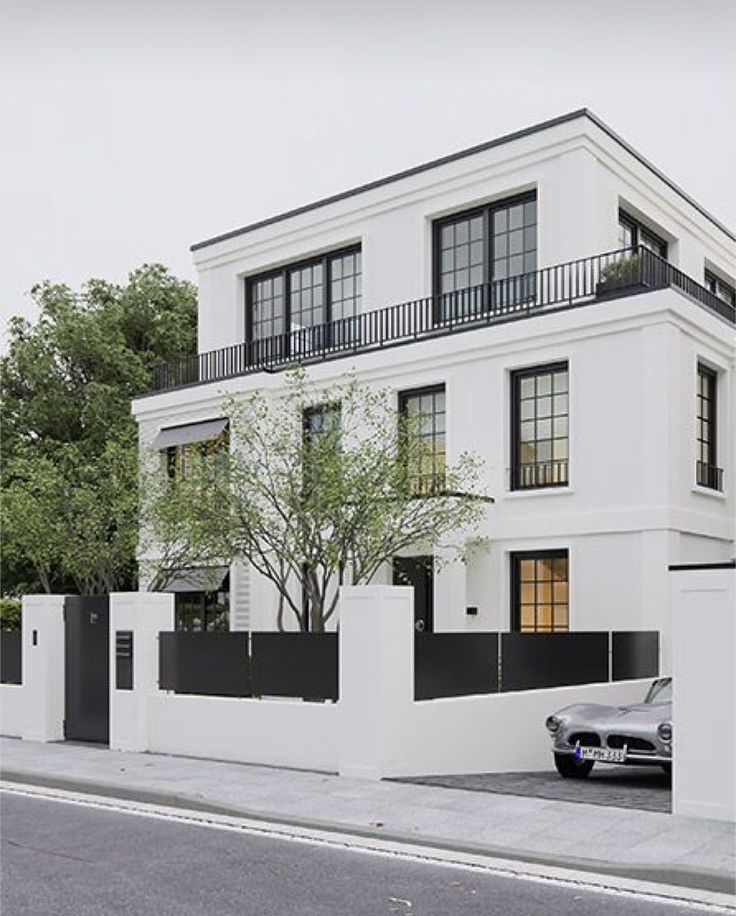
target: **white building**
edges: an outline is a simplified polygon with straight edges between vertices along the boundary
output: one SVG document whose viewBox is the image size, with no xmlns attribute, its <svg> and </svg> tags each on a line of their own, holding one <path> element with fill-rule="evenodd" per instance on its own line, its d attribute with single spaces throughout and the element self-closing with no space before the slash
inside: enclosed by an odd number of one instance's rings
<svg viewBox="0 0 736 916">
<path fill-rule="evenodd" d="M 491 542 L 465 565 L 450 566 L 436 575 L 419 612 L 435 630 L 606 629 L 661 631 L 664 668 L 668 663 L 668 565 L 727 561 L 734 556 L 736 452 L 736 237 L 585 109 L 192 246 L 199 277 L 199 358 L 161 369 L 156 391 L 133 402 L 143 447 L 164 448 L 217 434 L 224 397 L 264 387 L 278 391 L 288 358 L 305 357 L 315 381 L 334 379 L 353 369 L 361 379 L 396 391 L 397 407 L 420 391 L 431 396 L 425 406 L 437 415 L 437 444 L 451 457 L 468 448 L 486 459 L 488 492 L 494 497 L 483 533 Z M 271 629 L 275 623 L 275 595 L 240 563 L 230 573 L 230 621 L 232 628 Z"/>
</svg>

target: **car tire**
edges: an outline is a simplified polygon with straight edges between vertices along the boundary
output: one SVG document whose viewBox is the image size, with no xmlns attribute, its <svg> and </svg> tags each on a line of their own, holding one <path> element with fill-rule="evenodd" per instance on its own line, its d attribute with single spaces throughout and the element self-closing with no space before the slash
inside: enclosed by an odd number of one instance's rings
<svg viewBox="0 0 736 916">
<path fill-rule="evenodd" d="M 586 778 L 592 770 L 595 762 L 591 760 L 580 760 L 570 754 L 560 754 L 554 753 L 555 766 L 558 772 L 562 777 L 570 779 L 579 779 Z"/>
</svg>

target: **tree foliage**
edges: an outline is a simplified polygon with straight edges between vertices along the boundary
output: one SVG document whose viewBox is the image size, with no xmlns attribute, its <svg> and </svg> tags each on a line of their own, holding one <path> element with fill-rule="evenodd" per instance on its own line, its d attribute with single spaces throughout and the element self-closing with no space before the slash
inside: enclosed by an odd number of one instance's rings
<svg viewBox="0 0 736 916">
<path fill-rule="evenodd" d="M 227 563 L 242 557 L 275 585 L 279 595 L 279 627 L 290 613 L 300 629 L 322 630 L 335 612 L 340 584 L 368 584 L 392 557 L 418 545 L 430 549 L 449 536 L 456 544 L 476 527 L 485 514 L 487 499 L 481 489 L 481 463 L 468 453 L 446 464 L 442 455 L 430 454 L 417 426 L 425 419 L 396 416 L 395 395 L 347 380 L 328 390 L 313 387 L 302 372 L 290 372 L 284 394 L 276 397 L 260 391 L 241 402 L 229 401 L 222 409 L 231 419 L 230 448 L 211 456 L 193 455 L 186 476 L 169 479 L 158 466 L 147 473 L 145 515 L 153 552 L 159 556 L 151 588 L 164 588 L 168 579 L 187 565 Z M 417 488 L 417 471 L 430 461 L 437 468 L 436 486 Z M 317 405 L 324 423 L 315 429 L 307 420 Z"/>
<path fill-rule="evenodd" d="M 153 366 L 196 351 L 196 290 L 191 283 L 172 277 L 162 265 L 152 264 L 136 269 L 122 286 L 93 278 L 77 294 L 66 285 L 43 282 L 30 291 L 40 311 L 36 322 L 11 318 L 7 354 L 2 360 L 2 555 L 3 593 L 16 594 L 34 590 L 97 593 L 134 586 L 138 522 L 137 491 L 137 430 L 130 412 L 130 399 L 149 388 Z"/>
</svg>

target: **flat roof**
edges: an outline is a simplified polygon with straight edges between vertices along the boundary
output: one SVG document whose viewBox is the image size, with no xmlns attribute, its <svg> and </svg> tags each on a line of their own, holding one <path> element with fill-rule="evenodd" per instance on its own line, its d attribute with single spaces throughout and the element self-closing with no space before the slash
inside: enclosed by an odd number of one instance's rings
<svg viewBox="0 0 736 916">
<path fill-rule="evenodd" d="M 617 134 L 603 121 L 587 108 L 582 108 L 557 117 L 430 161 L 316 201 L 204 240 L 189 247 L 192 252 L 308 212 L 458 160 L 583 117 L 587 118 L 692 206 L 723 233 L 736 242 L 736 235 Z"/>
</svg>

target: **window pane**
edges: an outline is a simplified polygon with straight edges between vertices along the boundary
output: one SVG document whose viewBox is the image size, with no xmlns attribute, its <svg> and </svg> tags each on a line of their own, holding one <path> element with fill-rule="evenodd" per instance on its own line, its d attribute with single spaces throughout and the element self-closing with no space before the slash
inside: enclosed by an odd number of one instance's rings
<svg viewBox="0 0 736 916">
<path fill-rule="evenodd" d="M 411 438 L 406 440 L 406 450 L 411 489 L 417 494 L 428 495 L 439 492 L 444 486 L 445 462 L 445 390 L 439 387 L 428 391 L 406 392 L 400 396 L 401 413 L 411 422 L 406 434 Z"/>
<path fill-rule="evenodd" d="M 569 624 L 567 569 L 567 550 L 534 554 L 516 554 L 512 556 L 512 570 L 515 580 L 512 584 L 512 594 L 516 603 L 512 611 L 512 625 L 523 632 L 550 632 L 567 630 Z"/>
<path fill-rule="evenodd" d="M 512 382 L 512 392 L 516 402 L 512 411 L 514 418 L 514 451 L 511 484 L 513 489 L 567 484 L 568 434 L 569 430 L 567 385 L 568 381 L 567 369 L 546 370 L 541 368 L 532 374 L 517 375 Z"/>
</svg>

